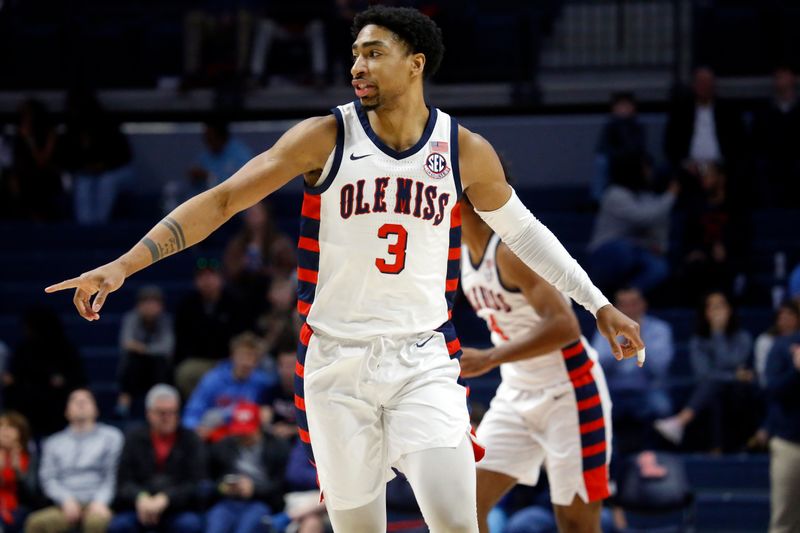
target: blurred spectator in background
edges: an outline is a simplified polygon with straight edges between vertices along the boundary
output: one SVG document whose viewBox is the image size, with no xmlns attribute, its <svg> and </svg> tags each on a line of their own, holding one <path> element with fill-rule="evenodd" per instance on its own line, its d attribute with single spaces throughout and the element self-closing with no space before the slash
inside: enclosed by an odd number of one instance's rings
<svg viewBox="0 0 800 533">
<path fill-rule="evenodd" d="M 167 533 L 201 533 L 203 521 L 197 511 L 198 486 L 205 476 L 205 461 L 201 442 L 193 432 L 179 426 L 180 404 L 178 391 L 169 385 L 157 384 L 148 391 L 146 399 L 147 425 L 133 429 L 127 434 L 119 463 L 115 504 L 116 513 L 109 527 L 109 533 L 129 533 L 151 531 Z"/>
<path fill-rule="evenodd" d="M 789 336 L 778 339 L 769 353 L 766 368 L 768 399 L 769 403 L 768 432 L 772 437 L 770 441 L 771 517 L 769 533 L 787 533 L 800 531 L 800 464 L 800 333 L 795 333 Z"/>
<path fill-rule="evenodd" d="M 667 250 L 671 211 L 678 191 L 678 184 L 673 181 L 667 191 L 659 194 L 652 190 L 652 171 L 646 159 L 638 154 L 628 157 L 615 159 L 612 169 L 612 182 L 604 192 L 589 245 L 589 270 L 595 283 L 606 292 L 613 292 L 622 286 L 629 285 L 635 287 L 645 294 L 663 282 L 669 274 L 668 264 L 664 256 Z"/>
<path fill-rule="evenodd" d="M 12 162 L 2 204 L 4 218 L 23 218 L 41 221 L 58 219 L 64 217 L 66 205 L 61 179 L 61 172 L 56 162 L 56 145 L 57 137 L 54 123 L 45 105 L 38 100 L 27 99 L 18 108 L 17 130 L 12 147 Z"/>
<path fill-rule="evenodd" d="M 242 301 L 225 286 L 218 260 L 201 258 L 197 262 L 194 278 L 195 289 L 179 303 L 175 318 L 175 382 L 184 398 L 188 398 L 191 393 L 204 374 L 228 356 L 229 342 L 234 335 L 247 329 L 249 325 Z"/>
<path fill-rule="evenodd" d="M 723 168 L 716 164 L 709 164 L 702 167 L 699 177 L 700 193 L 688 200 L 684 241 L 685 255 L 682 287 L 685 301 L 693 301 L 696 295 L 712 289 L 731 292 L 737 267 L 736 258 L 740 256 L 746 234 L 738 217 L 731 207 L 728 192 L 727 177 Z"/>
<path fill-rule="evenodd" d="M 666 156 L 672 167 L 673 173 L 686 176 L 684 193 L 690 195 L 694 193 L 704 165 L 723 162 L 732 164 L 737 158 L 742 145 L 743 127 L 740 117 L 723 101 L 717 98 L 715 73 L 710 68 L 702 66 L 694 69 L 691 97 L 677 102 L 669 112 L 664 139 Z"/>
<path fill-rule="evenodd" d="M 227 245 L 224 260 L 226 278 L 247 299 L 250 312 L 256 313 L 263 310 L 264 300 L 263 296 L 275 274 L 285 274 L 282 267 L 275 272 L 274 266 L 283 267 L 279 261 L 275 266 L 273 259 L 276 253 L 289 249 L 292 264 L 290 272 L 294 271 L 295 265 L 293 247 L 289 239 L 276 226 L 266 203 L 260 202 L 245 211 L 243 218 L 243 226 Z"/>
<path fill-rule="evenodd" d="M 270 533 L 270 516 L 282 510 L 285 490 L 284 474 L 288 453 L 288 445 L 281 439 L 262 432 L 258 405 L 242 401 L 234 408 L 228 437 L 211 446 L 209 461 L 209 473 L 217 488 L 218 502 L 208 511 L 206 533 Z"/>
<path fill-rule="evenodd" d="M 294 380 L 296 373 L 297 352 L 296 337 L 294 342 L 285 342 L 278 348 L 276 365 L 278 378 L 278 382 L 271 393 L 269 402 L 266 407 L 262 408 L 268 432 L 276 437 L 287 440 L 293 440 L 298 434 L 296 421 Z"/>
<path fill-rule="evenodd" d="M 640 369 L 633 360 L 617 361 L 611 353 L 610 346 L 598 331 L 591 342 L 598 352 L 598 359 L 603 368 L 612 400 L 615 441 L 615 449 L 623 453 L 640 450 L 646 445 L 644 429 L 650 426 L 654 420 L 668 416 L 673 413 L 671 400 L 666 384 L 674 354 L 672 327 L 668 323 L 647 313 L 647 301 L 637 288 L 622 288 L 615 293 L 615 306 L 639 324 L 642 338 L 647 347 L 647 364 Z"/>
<path fill-rule="evenodd" d="M 21 414 L 9 411 L 0 415 L 0 529 L 5 533 L 15 533 L 21 531 L 30 507 L 34 503 L 36 488 L 36 475 L 39 468 L 31 451 L 31 437 L 30 428 L 26 420 Z"/>
<path fill-rule="evenodd" d="M 193 165 L 187 172 L 187 180 L 179 182 L 174 181 L 166 183 L 164 193 L 164 212 L 169 212 L 188 199 L 226 180 L 253 157 L 253 152 L 243 141 L 231 135 L 228 122 L 222 119 L 216 119 L 205 122 L 203 126 L 203 140 L 205 147 Z"/>
<path fill-rule="evenodd" d="M 760 386 L 766 387 L 766 368 L 768 355 L 774 344 L 777 339 L 791 335 L 800 332 L 800 303 L 793 301 L 784 301 L 778 308 L 775 314 L 775 319 L 773 325 L 757 337 L 754 344 L 754 361 L 753 366 Z"/>
<path fill-rule="evenodd" d="M 10 357 L 11 352 L 7 344 L 0 339 L 0 382 L 3 386 L 4 389 L 6 385 L 5 381 L 5 377 L 7 374 Z M 0 394 L 0 411 L 3 408 L 5 399 L 3 394 Z"/>
<path fill-rule="evenodd" d="M 721 292 L 711 292 L 704 299 L 698 314 L 698 326 L 696 334 L 690 339 L 690 357 L 697 384 L 686 406 L 676 415 L 656 421 L 655 428 L 668 440 L 676 444 L 682 441 L 686 426 L 702 413 L 709 411 L 709 427 L 705 428 L 711 440 L 711 449 L 718 451 L 735 448 L 737 439 L 752 434 L 760 410 L 754 403 L 753 390 L 754 373 L 747 366 L 752 351 L 752 336 L 739 326 L 738 319 L 726 295 Z M 731 423 L 726 419 L 735 416 L 735 422 Z"/>
<path fill-rule="evenodd" d="M 626 160 L 633 157 L 640 157 L 646 154 L 646 139 L 644 127 L 637 117 L 637 105 L 633 94 L 629 92 L 619 92 L 613 94 L 611 98 L 611 114 L 601 131 L 595 149 L 595 170 L 591 186 L 591 195 L 594 200 L 599 203 L 610 180 L 611 169 L 619 166 L 617 162 Z"/>
<path fill-rule="evenodd" d="M 768 106 L 757 115 L 754 125 L 754 136 L 756 152 L 760 203 L 766 206 L 795 207 L 800 199 L 800 109 L 798 105 L 795 74 L 789 67 L 780 66 L 773 73 L 773 97 Z"/>
<path fill-rule="evenodd" d="M 791 299 L 796 302 L 800 303 L 800 264 L 798 264 L 792 271 L 789 276 L 788 285 L 788 294 Z"/>
<path fill-rule="evenodd" d="M 106 223 L 110 218 L 119 193 L 132 182 L 134 177 L 131 165 L 132 155 L 127 139 L 116 122 L 103 107 L 93 92 L 82 88 L 69 93 L 65 106 L 65 133 L 59 141 L 59 154 L 64 167 L 72 174 L 75 218 L 79 223 L 88 225 Z"/>
<path fill-rule="evenodd" d="M 183 422 L 184 427 L 195 430 L 204 439 L 215 441 L 225 436 L 234 406 L 239 402 L 245 401 L 261 404 L 267 403 L 268 396 L 277 381 L 275 376 L 267 373 L 260 366 L 264 351 L 263 342 L 253 333 L 245 332 L 232 339 L 230 345 L 230 359 L 217 365 L 204 376 L 190 397 L 185 408 Z"/>
<path fill-rule="evenodd" d="M 163 292 L 156 286 L 145 286 L 138 291 L 136 308 L 123 316 L 120 335 L 120 393 L 118 397 L 116 411 L 118 416 L 125 418 L 130 414 L 132 402 L 141 398 L 155 384 L 169 381 L 171 357 L 174 349 L 175 341 L 171 317 L 164 312 Z M 136 416 L 142 413 L 137 409 Z"/>
<path fill-rule="evenodd" d="M 105 533 L 112 516 L 109 506 L 114 496 L 117 465 L 124 440 L 120 430 L 97 422 L 98 410 L 92 393 L 85 389 L 78 389 L 71 393 L 67 404 L 66 417 L 69 423 L 67 428 L 44 441 L 39 477 L 44 493 L 52 502 L 53 506 L 31 513 L 26 524 L 26 533 L 45 533 L 68 532 L 78 527 L 85 533 Z"/>
<path fill-rule="evenodd" d="M 270 52 L 275 41 L 295 41 L 299 39 L 307 42 L 310 59 L 309 67 L 303 69 L 301 73 L 310 75 L 310 79 L 300 80 L 313 83 L 318 86 L 322 86 L 326 80 L 328 68 L 324 20 L 330 17 L 332 9 L 329 0 L 304 0 L 291 2 L 271 2 L 266 4 L 264 16 L 257 22 L 253 43 L 250 71 L 256 80 L 263 81 L 265 72 L 270 73 L 267 67 L 270 57 Z"/>
<path fill-rule="evenodd" d="M 291 449 L 286 466 L 285 478 L 289 492 L 286 496 L 286 507 L 285 511 L 291 521 L 287 533 L 291 531 L 298 533 L 320 533 L 332 531 L 326 512 L 325 507 L 321 500 L 317 480 L 317 474 L 314 465 L 309 461 L 306 449 L 301 441 L 297 439 Z"/>
<path fill-rule="evenodd" d="M 50 435 L 64 426 L 63 414 L 70 391 L 85 384 L 86 380 L 82 361 L 73 343 L 67 338 L 58 315 L 50 308 L 33 308 L 23 315 L 23 339 L 15 349 L 3 378 L 6 406 L 23 414 L 30 423 L 34 434 L 38 436 Z"/>
<path fill-rule="evenodd" d="M 257 15 L 256 7 L 259 3 L 252 0 L 204 0 L 192 4 L 193 9 L 187 12 L 184 18 L 184 71 L 187 88 L 206 82 L 222 82 L 225 78 L 242 77 L 248 74 L 250 51 L 254 22 Z"/>
<path fill-rule="evenodd" d="M 256 322 L 256 328 L 266 344 L 266 351 L 277 356 L 278 351 L 288 344 L 296 344 L 299 333 L 298 315 L 296 311 L 296 304 L 297 300 L 296 291 L 297 285 L 295 279 L 274 279 L 267 292 L 268 310 L 259 317 Z"/>
</svg>

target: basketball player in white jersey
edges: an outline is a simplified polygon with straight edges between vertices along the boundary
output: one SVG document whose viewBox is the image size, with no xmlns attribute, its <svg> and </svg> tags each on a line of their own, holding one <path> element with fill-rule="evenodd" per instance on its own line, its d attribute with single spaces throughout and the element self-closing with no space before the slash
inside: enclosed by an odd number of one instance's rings
<svg viewBox="0 0 800 533">
<path fill-rule="evenodd" d="M 601 501 L 608 496 L 607 462 L 610 455 L 610 400 L 601 367 L 596 362 L 596 354 L 580 332 L 578 322 L 568 299 L 519 260 L 474 210 L 468 199 L 461 201 L 463 239 L 461 280 L 464 293 L 478 315 L 486 321 L 494 347 L 483 350 L 464 347 L 461 359 L 462 377 L 475 377 L 500 366 L 502 381 L 478 429 L 478 439 L 486 448 L 486 454 L 477 469 L 477 498 L 480 533 L 489 533 L 487 518 L 492 507 L 517 483 L 536 485 L 542 465 L 546 466 L 557 524 L 561 532 L 583 533 L 600 532 Z"/>
<path fill-rule="evenodd" d="M 301 174 L 306 183 L 301 222 L 298 311 L 307 319 L 301 333 L 296 382 L 296 402 L 301 439 L 311 448 L 333 527 L 339 533 L 369 533 L 386 531 L 385 485 L 393 466 L 406 473 L 427 523 L 433 532 L 477 532 L 474 459 L 464 389 L 458 382 L 460 348 L 448 314 L 457 283 L 460 251 L 459 197 L 463 189 L 493 228 L 526 263 L 597 316 L 598 327 L 620 359 L 644 349 L 636 323 L 612 306 L 552 234 L 524 207 L 507 184 L 492 145 L 425 103 L 422 78 L 436 72 L 444 52 L 440 31 L 431 20 L 414 9 L 373 7 L 355 17 L 352 72 L 356 101 L 336 108 L 331 115 L 304 120 L 285 133 L 271 148 L 251 160 L 226 181 L 178 206 L 127 253 L 103 266 L 47 288 L 48 292 L 75 287 L 74 304 L 85 320 L 97 320 L 106 297 L 135 272 L 200 241 L 241 210 L 249 207 Z M 628 339 L 620 345 L 617 334 Z"/>
</svg>

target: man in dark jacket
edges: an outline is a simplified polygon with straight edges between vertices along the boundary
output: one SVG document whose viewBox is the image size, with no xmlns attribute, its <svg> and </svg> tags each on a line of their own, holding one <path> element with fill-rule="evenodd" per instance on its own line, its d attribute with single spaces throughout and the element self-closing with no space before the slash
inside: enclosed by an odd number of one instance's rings
<svg viewBox="0 0 800 533">
<path fill-rule="evenodd" d="M 206 533 L 253 533 L 269 531 L 270 516 L 283 507 L 285 465 L 288 457 L 288 446 L 285 441 L 262 431 L 259 405 L 243 402 L 234 409 L 232 422 L 229 428 L 230 436 L 216 443 L 211 448 L 209 470 L 211 477 L 217 484 L 217 490 L 220 500 L 208 511 Z"/>
<path fill-rule="evenodd" d="M 179 396 L 177 390 L 168 385 L 159 384 L 152 387 L 145 398 L 148 426 L 135 429 L 127 434 L 119 465 L 115 508 L 118 512 L 114 517 L 108 529 L 108 533 L 120 533 L 152 531 L 175 533 L 199 533 L 203 530 L 201 517 L 195 512 L 198 484 L 204 478 L 205 466 L 201 444 L 195 433 L 179 426 Z"/>
<path fill-rule="evenodd" d="M 766 368 L 767 390 L 769 401 L 768 429 L 771 436 L 770 445 L 771 512 L 770 533 L 787 533 L 800 530 L 800 507 L 796 504 L 800 498 L 800 333 L 777 339 L 768 355 Z"/>
</svg>

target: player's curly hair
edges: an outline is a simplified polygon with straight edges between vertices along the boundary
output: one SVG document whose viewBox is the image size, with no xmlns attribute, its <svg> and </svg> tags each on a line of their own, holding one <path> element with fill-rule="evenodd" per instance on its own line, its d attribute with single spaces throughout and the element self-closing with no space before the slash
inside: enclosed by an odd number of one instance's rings
<svg viewBox="0 0 800 533">
<path fill-rule="evenodd" d="M 437 72 L 441 63 L 445 51 L 441 30 L 432 19 L 413 8 L 399 7 L 389 7 L 377 5 L 371 7 L 355 16 L 352 28 L 352 34 L 354 39 L 365 26 L 372 24 L 386 28 L 394 33 L 407 44 L 411 53 L 422 53 L 426 59 L 423 75 L 428 79 Z"/>
</svg>

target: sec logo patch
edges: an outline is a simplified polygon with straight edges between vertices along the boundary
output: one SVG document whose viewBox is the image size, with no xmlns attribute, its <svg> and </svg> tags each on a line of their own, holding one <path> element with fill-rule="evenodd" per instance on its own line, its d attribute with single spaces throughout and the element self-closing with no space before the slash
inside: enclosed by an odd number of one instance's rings
<svg viewBox="0 0 800 533">
<path fill-rule="evenodd" d="M 437 179 L 441 179 L 447 176 L 451 169 L 447 165 L 447 159 L 441 154 L 437 152 L 433 152 L 427 156 L 424 167 L 425 172 L 432 178 Z"/>
</svg>

